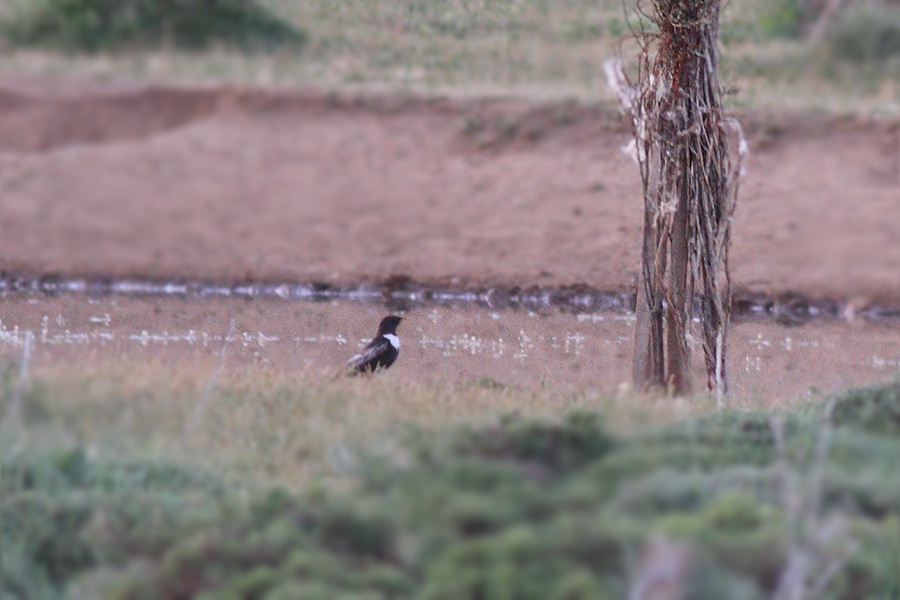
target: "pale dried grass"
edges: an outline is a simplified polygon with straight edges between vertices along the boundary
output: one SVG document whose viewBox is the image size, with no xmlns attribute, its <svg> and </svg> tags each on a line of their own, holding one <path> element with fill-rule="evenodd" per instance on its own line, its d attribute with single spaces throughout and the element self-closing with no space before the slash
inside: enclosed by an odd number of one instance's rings
<svg viewBox="0 0 900 600">
<path fill-rule="evenodd" d="M 706 395 L 673 402 L 635 395 L 625 388 L 615 397 L 592 390 L 502 387 L 489 381 L 457 382 L 451 381 L 399 382 L 388 373 L 374 378 L 330 378 L 307 372 L 285 372 L 262 367 L 222 368 L 219 356 L 199 357 L 176 364 L 158 359 L 135 361 L 124 359 L 95 360 L 34 365 L 23 409 L 24 426 L 16 440 L 25 448 L 79 444 L 98 452 L 144 457 L 156 455 L 191 461 L 250 482 L 298 485 L 314 480 L 345 482 L 369 456 L 379 456 L 403 463 L 405 459 L 404 441 L 413 430 L 436 431 L 457 425 L 493 422 L 505 415 L 557 419 L 574 410 L 600 411 L 613 431 L 623 434 L 715 409 L 715 402 Z M 200 401 L 205 403 L 201 417 L 192 426 L 189 437 L 182 436 Z M 6 388 L 0 396 L 9 401 L 11 389 Z M 746 402 L 747 407 L 759 408 L 759 402 Z"/>
</svg>

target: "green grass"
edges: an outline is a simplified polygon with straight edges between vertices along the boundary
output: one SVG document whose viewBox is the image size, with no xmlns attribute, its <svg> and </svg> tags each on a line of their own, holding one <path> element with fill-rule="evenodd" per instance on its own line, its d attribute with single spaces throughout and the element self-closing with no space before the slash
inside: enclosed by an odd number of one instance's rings
<svg viewBox="0 0 900 600">
<path fill-rule="evenodd" d="M 603 63 L 616 55 L 621 36 L 639 23 L 635 13 L 615 0 L 470 0 L 455 2 L 428 0 L 258 0 L 291 29 L 306 32 L 302 49 L 286 47 L 272 53 L 248 54 L 220 46 L 202 53 L 163 49 L 71 56 L 44 49 L 12 47 L 0 60 L 0 73 L 71 74 L 103 78 L 141 79 L 157 82 L 232 83 L 259 85 L 309 85 L 328 89 L 409 91 L 419 93 L 476 96 L 510 95 L 536 100 L 569 98 L 587 101 L 614 102 L 603 75 Z M 722 15 L 723 82 L 739 91 L 728 100 L 740 107 L 896 114 L 897 61 L 856 61 L 835 60 L 834 48 L 868 43 L 868 30 L 846 26 L 844 37 L 831 37 L 820 47 L 805 43 L 800 32 L 809 18 L 790 0 L 754 0 L 727 4 Z M 10 19 L 32 4 L 21 0 L 4 0 L 0 15 Z M 635 56 L 634 43 L 621 47 L 625 57 Z"/>
<path fill-rule="evenodd" d="M 691 598 L 768 598 L 791 549 L 786 532 L 801 518 L 815 531 L 833 531 L 819 549 L 824 561 L 854 549 L 827 590 L 830 598 L 893 597 L 900 591 L 900 482 L 895 469 L 900 446 L 900 391 L 897 383 L 844 393 L 834 409 L 834 428 L 818 496 L 808 475 L 816 469 L 815 447 L 822 434 L 822 402 L 803 402 L 765 409 L 716 411 L 705 398 L 678 403 L 635 397 L 612 399 L 585 392 L 523 391 L 486 384 L 396 384 L 388 376 L 369 381 L 327 380 L 255 370 L 218 379 L 202 413 L 195 412 L 213 370 L 152 365 L 136 368 L 100 363 L 86 369 L 37 367 L 23 402 L 23 427 L 0 438 L 0 533 L 5 547 L 0 592 L 4 598 L 102 597 L 107 598 L 624 598 L 644 547 L 659 535 L 692 548 L 694 565 L 687 582 Z M 785 421 L 786 452 L 782 460 L 768 419 L 776 414 Z M 10 367 L 0 381 L 1 409 L 8 405 L 15 386 L 15 369 Z M 190 438 L 183 439 L 186 423 L 200 416 Z M 796 501 L 784 502 L 786 474 Z M 821 515 L 810 515 L 811 500 L 821 501 Z"/>
</svg>

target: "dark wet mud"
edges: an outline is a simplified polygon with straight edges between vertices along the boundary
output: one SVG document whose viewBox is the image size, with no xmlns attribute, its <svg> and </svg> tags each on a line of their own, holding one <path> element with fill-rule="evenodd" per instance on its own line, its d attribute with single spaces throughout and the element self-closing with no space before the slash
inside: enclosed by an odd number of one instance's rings
<svg viewBox="0 0 900 600">
<path fill-rule="evenodd" d="M 490 306 L 487 299 L 450 297 L 423 302 L 385 300 L 380 291 L 359 292 L 353 301 L 316 296 L 316 301 L 274 291 L 209 294 L 201 298 L 185 289 L 141 296 L 122 288 L 118 294 L 94 295 L 64 292 L 56 295 L 10 292 L 0 295 L 0 355 L 7 364 L 18 360 L 30 334 L 32 363 L 37 366 L 103 360 L 206 365 L 226 347 L 225 369 L 251 369 L 262 366 L 285 371 L 304 370 L 312 376 L 328 377 L 338 372 L 345 361 L 368 341 L 383 314 L 396 310 L 409 317 L 398 330 L 402 341 L 400 360 L 385 376 L 404 381 L 490 382 L 527 388 L 548 385 L 576 388 L 589 387 L 612 393 L 628 388 L 632 353 L 633 316 L 622 303 L 605 309 L 563 310 L 550 304 Z M 778 319 L 745 313 L 732 326 L 729 362 L 733 392 L 746 400 L 771 401 L 805 394 L 814 388 L 824 392 L 886 380 L 900 373 L 900 335 L 894 319 L 834 318 L 806 319 L 801 326 L 787 326 Z M 699 346 L 693 349 L 699 362 Z M 698 373 L 698 384 L 706 380 Z"/>
<path fill-rule="evenodd" d="M 34 296 L 83 295 L 94 298 L 106 296 L 149 297 L 192 299 L 226 298 L 302 300 L 317 302 L 340 301 L 383 305 L 390 310 L 408 310 L 432 306 L 462 306 L 472 308 L 503 309 L 507 308 L 540 311 L 556 310 L 577 314 L 601 311 L 634 311 L 635 293 L 625 291 L 605 291 L 586 285 L 552 286 L 494 286 L 484 287 L 422 284 L 405 277 L 395 277 L 379 282 L 367 282 L 350 286 L 318 282 L 296 283 L 248 283 L 222 284 L 198 282 L 127 279 L 106 279 L 60 278 L 53 276 L 26 276 L 0 272 L 0 296 L 21 294 Z M 900 307 L 867 303 L 858 306 L 853 303 L 808 298 L 798 294 L 771 296 L 743 291 L 734 293 L 732 312 L 736 320 L 771 318 L 784 325 L 796 325 L 817 319 L 833 319 L 900 320 Z"/>
</svg>

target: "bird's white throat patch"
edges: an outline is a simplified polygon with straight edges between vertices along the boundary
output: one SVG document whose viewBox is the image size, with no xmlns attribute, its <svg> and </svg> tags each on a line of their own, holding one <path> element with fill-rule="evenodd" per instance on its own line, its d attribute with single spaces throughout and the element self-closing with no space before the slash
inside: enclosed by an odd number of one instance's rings
<svg viewBox="0 0 900 600">
<path fill-rule="evenodd" d="M 398 336 L 394 334 L 384 334 L 384 336 L 391 344 L 395 349 L 399 350 L 400 346 L 400 341 Z"/>
</svg>

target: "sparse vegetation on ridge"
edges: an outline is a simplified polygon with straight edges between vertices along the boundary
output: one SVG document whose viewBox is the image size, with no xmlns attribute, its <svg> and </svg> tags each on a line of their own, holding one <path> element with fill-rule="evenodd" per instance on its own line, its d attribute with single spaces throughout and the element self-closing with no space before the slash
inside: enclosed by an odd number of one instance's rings
<svg viewBox="0 0 900 600">
<path fill-rule="evenodd" d="M 74 18 L 61 21 L 57 13 L 41 10 L 52 2 L 76 6 L 96 4 L 82 0 L 7 0 L 0 14 L 11 50 L 0 59 L 0 72 L 64 73 L 93 77 L 139 79 L 160 82 L 306 85 L 346 89 L 396 89 L 470 96 L 512 95 L 533 99 L 581 99 L 614 101 L 603 76 L 603 64 L 616 54 L 621 37 L 640 24 L 629 4 L 614 0 L 565 0 L 548 4 L 545 0 L 444 2 L 436 0 L 254 0 L 218 0 L 223 7 L 267 16 L 198 21 L 185 28 L 187 48 L 212 47 L 204 52 L 180 51 L 173 20 L 143 16 L 137 24 L 129 11 L 107 11 L 106 20 Z M 832 33 L 819 45 L 804 38 L 816 13 L 789 0 L 753 0 L 724 6 L 721 27 L 723 85 L 739 91 L 727 101 L 754 108 L 814 108 L 845 112 L 896 111 L 890 82 L 895 81 L 896 60 L 870 60 L 873 46 L 883 56 L 892 20 L 879 19 L 874 30 L 842 19 L 832 24 Z M 184 5 L 186 14 L 197 4 L 191 0 L 129 0 L 135 5 Z M 860 48 L 864 57 L 846 67 L 835 64 L 835 55 L 855 54 Z M 58 48 L 89 47 L 101 54 L 60 54 Z M 276 53 L 243 53 L 247 47 L 284 48 Z M 93 31 L 103 23 L 101 34 L 72 32 Z M 625 57 L 637 54 L 626 46 Z M 113 53 L 122 46 L 134 51 Z M 897 8 L 886 7 L 886 16 Z"/>
<path fill-rule="evenodd" d="M 861 5 L 841 16 L 833 25 L 826 40 L 833 56 L 841 60 L 849 61 L 856 64 L 867 64 L 882 65 L 891 60 L 900 61 L 900 6 L 871 6 Z"/>
</svg>

